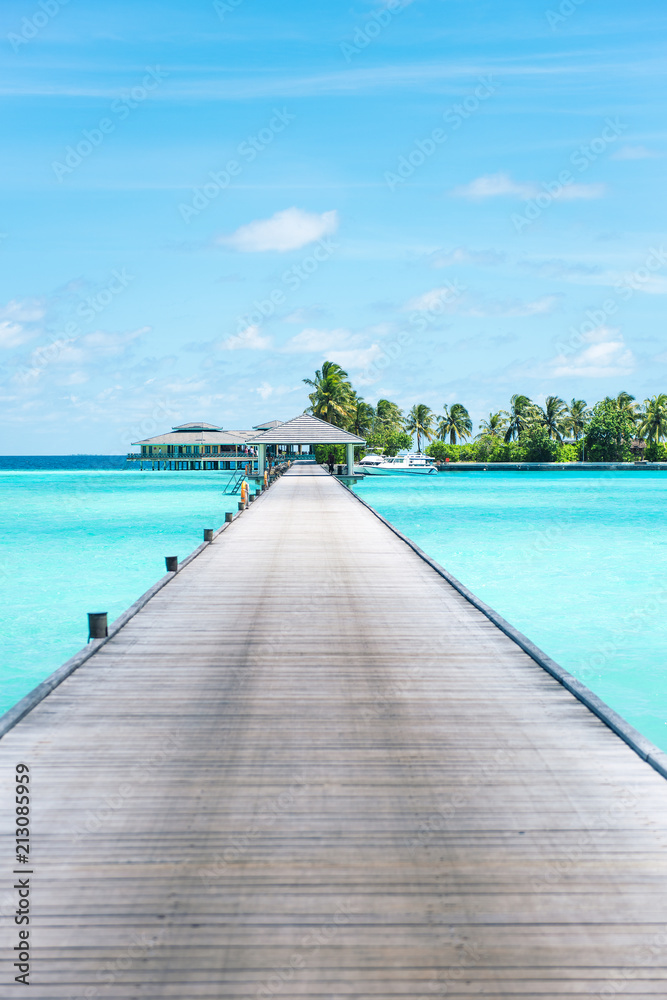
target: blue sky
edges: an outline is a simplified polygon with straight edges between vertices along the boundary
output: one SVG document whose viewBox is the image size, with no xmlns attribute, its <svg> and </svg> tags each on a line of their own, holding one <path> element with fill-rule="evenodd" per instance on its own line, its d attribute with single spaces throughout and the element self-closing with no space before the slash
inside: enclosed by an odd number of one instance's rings
<svg viewBox="0 0 667 1000">
<path fill-rule="evenodd" d="M 427 0 L 276 5 L 265 0 L 3 0 L 0 21 L 3 156 L 0 195 L 0 332 L 3 453 L 122 453 L 130 442 L 193 418 L 235 428 L 295 416 L 308 404 L 303 382 L 326 358 L 342 363 L 368 402 L 385 395 L 403 406 L 464 402 L 476 422 L 520 391 L 539 401 L 548 393 L 594 401 L 624 388 L 642 399 L 667 388 L 664 317 L 667 300 L 667 238 L 663 195 L 666 143 L 664 42 L 667 10 L 655 0 L 629 5 L 616 0 L 503 1 Z"/>
</svg>

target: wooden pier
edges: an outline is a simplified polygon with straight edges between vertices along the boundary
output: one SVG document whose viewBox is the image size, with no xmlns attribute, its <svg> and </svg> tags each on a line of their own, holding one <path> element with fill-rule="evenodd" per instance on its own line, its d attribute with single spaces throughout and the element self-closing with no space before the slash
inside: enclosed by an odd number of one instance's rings
<svg viewBox="0 0 667 1000">
<path fill-rule="evenodd" d="M 2 951 L 2 996 L 21 995 L 11 965 L 15 937 L 13 785 L 16 763 L 30 765 L 33 810 L 30 997 L 41 1000 L 164 1000 L 279 998 L 386 1000 L 599 997 L 664 998 L 667 994 L 667 783 L 659 770 L 666 760 L 640 739 L 635 751 L 495 623 L 334 478 L 312 466 L 294 467 L 158 592 L 122 629 L 13 727 L 0 742 L 4 927 Z"/>
</svg>

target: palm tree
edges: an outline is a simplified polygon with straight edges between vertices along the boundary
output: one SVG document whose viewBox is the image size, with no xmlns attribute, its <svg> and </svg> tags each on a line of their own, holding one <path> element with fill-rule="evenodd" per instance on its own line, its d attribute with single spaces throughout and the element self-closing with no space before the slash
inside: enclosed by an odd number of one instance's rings
<svg viewBox="0 0 667 1000">
<path fill-rule="evenodd" d="M 640 417 L 639 408 L 634 396 L 624 391 L 618 393 L 614 401 L 618 410 L 627 417 L 633 424 L 637 423 Z"/>
<path fill-rule="evenodd" d="M 421 437 L 423 436 L 430 442 L 433 437 L 433 425 L 434 415 L 431 409 L 424 404 L 416 404 L 411 409 L 405 419 L 405 429 L 408 433 L 417 435 L 417 450 L 421 453 Z"/>
<path fill-rule="evenodd" d="M 439 439 L 445 441 L 448 435 L 452 445 L 456 444 L 458 438 L 461 442 L 470 436 L 473 428 L 472 421 L 466 408 L 461 403 L 453 403 L 450 409 L 444 403 L 444 414 L 439 418 L 438 429 L 438 435 Z"/>
<path fill-rule="evenodd" d="M 656 444 L 667 436 L 667 394 L 662 393 L 645 400 L 639 431 L 648 441 Z"/>
<path fill-rule="evenodd" d="M 526 396 L 522 394 L 514 394 L 511 398 L 509 411 L 501 411 L 502 415 L 507 419 L 507 423 L 504 438 L 506 443 L 519 438 L 528 425 L 533 422 L 535 415 L 535 407 L 531 400 Z"/>
<path fill-rule="evenodd" d="M 506 425 L 506 419 L 503 415 L 502 411 L 495 413 L 490 413 L 488 419 L 480 422 L 478 435 L 476 437 L 477 439 L 487 437 L 496 438 L 500 436 Z"/>
<path fill-rule="evenodd" d="M 375 415 L 376 429 L 380 429 L 391 432 L 397 432 L 401 430 L 403 426 L 403 415 L 398 405 L 386 399 L 379 399 L 376 406 Z"/>
<path fill-rule="evenodd" d="M 375 415 L 375 411 L 371 405 L 365 402 L 362 398 L 355 395 L 352 401 L 352 406 L 349 425 L 347 429 L 353 433 L 363 437 L 370 433 L 373 425 Z"/>
<path fill-rule="evenodd" d="M 344 425 L 350 418 L 354 402 L 354 392 L 348 378 L 348 373 L 334 362 L 324 361 L 321 370 L 316 371 L 314 379 L 303 379 L 303 382 L 313 388 L 313 392 L 309 394 L 310 406 L 306 411 L 333 424 Z"/>
<path fill-rule="evenodd" d="M 544 407 L 535 407 L 536 413 L 547 431 L 549 437 L 562 442 L 562 432 L 564 429 L 564 421 L 567 410 L 566 404 L 560 397 L 551 395 L 546 397 Z"/>
<path fill-rule="evenodd" d="M 591 412 L 585 400 L 578 400 L 573 398 L 568 406 L 566 406 L 566 412 L 563 421 L 563 429 L 572 436 L 575 442 L 579 440 L 584 434 L 590 418 Z"/>
</svg>

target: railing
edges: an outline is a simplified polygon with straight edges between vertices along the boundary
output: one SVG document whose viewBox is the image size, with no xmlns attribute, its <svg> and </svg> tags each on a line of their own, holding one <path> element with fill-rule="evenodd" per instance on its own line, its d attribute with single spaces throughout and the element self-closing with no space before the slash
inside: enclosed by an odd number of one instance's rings
<svg viewBox="0 0 667 1000">
<path fill-rule="evenodd" d="M 241 470 L 235 472 L 223 490 L 223 494 L 237 494 L 240 490 L 243 482 L 246 476 L 245 470 Z"/>
<path fill-rule="evenodd" d="M 257 456 L 232 453 L 206 454 L 175 454 L 159 453 L 147 454 L 129 453 L 125 456 L 127 461 L 159 462 L 181 462 L 185 463 L 196 462 L 212 462 L 225 463 L 232 462 L 239 466 L 251 465 L 257 462 Z"/>
</svg>

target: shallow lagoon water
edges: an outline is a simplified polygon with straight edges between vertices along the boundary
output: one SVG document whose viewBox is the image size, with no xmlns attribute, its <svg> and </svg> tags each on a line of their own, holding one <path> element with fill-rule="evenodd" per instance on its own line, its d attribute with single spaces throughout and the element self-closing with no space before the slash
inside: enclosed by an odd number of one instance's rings
<svg viewBox="0 0 667 1000">
<path fill-rule="evenodd" d="M 432 477 L 367 477 L 355 487 L 357 493 L 477 595 L 591 689 L 656 744 L 667 751 L 667 472 L 525 472 L 451 472 Z M 424 622 L 419 627 L 437 629 L 437 622 Z"/>
<path fill-rule="evenodd" d="M 106 471 L 0 471 L 0 634 L 3 640 L 0 673 L 0 712 L 5 711 L 86 643 L 88 611 L 107 611 L 112 622 L 165 573 L 164 556 L 177 554 L 181 560 L 202 542 L 204 528 L 221 526 L 226 510 L 236 510 L 238 497 L 222 495 L 230 475 L 218 472 L 165 472 L 107 471 L 109 463 L 101 463 Z"/>
<path fill-rule="evenodd" d="M 368 477 L 355 488 L 359 494 L 480 597 L 592 689 L 649 738 L 667 751 L 667 474 L 646 472 L 455 473 L 429 477 Z M 111 622 L 164 574 L 164 555 L 184 557 L 202 541 L 202 529 L 223 524 L 225 511 L 235 509 L 237 497 L 224 497 L 225 473 L 109 471 L 108 460 L 100 470 L 0 471 L 0 629 L 3 651 L 0 673 L 0 711 L 6 710 L 86 643 L 86 612 L 108 611 Z M 437 629 L 439 623 L 425 620 L 415 627 Z"/>
</svg>

